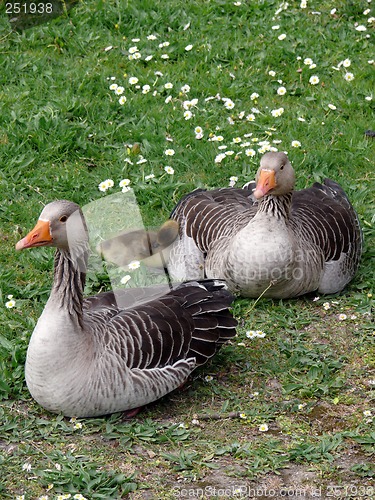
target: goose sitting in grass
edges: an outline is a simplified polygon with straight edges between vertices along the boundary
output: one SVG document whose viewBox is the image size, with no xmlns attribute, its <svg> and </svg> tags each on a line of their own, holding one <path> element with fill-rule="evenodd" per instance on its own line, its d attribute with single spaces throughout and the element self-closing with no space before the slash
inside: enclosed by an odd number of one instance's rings
<svg viewBox="0 0 375 500">
<path fill-rule="evenodd" d="M 251 182 L 245 189 L 227 188 L 210 191 L 198 190 L 187 195 L 176 205 L 171 217 L 179 223 L 180 236 L 170 252 L 169 270 L 172 276 L 179 279 L 206 277 L 225 279 L 230 290 L 243 296 L 256 298 L 263 294 L 268 297 L 281 298 L 295 297 L 313 291 L 325 294 L 339 293 L 352 279 L 358 267 L 362 250 L 362 235 L 357 215 L 342 188 L 334 181 L 326 179 L 323 184 L 315 183 L 312 187 L 294 192 L 295 174 L 287 155 L 281 152 L 269 152 L 262 157 L 255 183 Z"/>
<path fill-rule="evenodd" d="M 84 299 L 83 294 L 88 254 L 88 233 L 80 207 L 72 202 L 63 200 L 50 203 L 44 208 L 34 229 L 15 246 L 17 250 L 42 246 L 56 246 L 53 284 L 50 296 L 32 335 L 28 348 L 25 371 L 27 385 L 31 394 L 40 405 L 50 411 L 68 416 L 89 417 L 136 409 L 161 397 L 183 384 L 194 369 L 211 358 L 224 342 L 234 337 L 236 323 L 228 309 L 234 297 L 215 281 L 185 283 L 160 297 L 124 310 L 119 310 L 114 292 L 107 292 Z M 122 291 L 133 295 L 135 301 L 143 294 L 141 289 Z"/>
</svg>

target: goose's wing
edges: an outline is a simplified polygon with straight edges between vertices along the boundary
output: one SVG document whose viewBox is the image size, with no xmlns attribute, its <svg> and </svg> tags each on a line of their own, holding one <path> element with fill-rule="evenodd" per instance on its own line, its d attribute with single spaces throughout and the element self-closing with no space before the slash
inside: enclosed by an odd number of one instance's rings
<svg viewBox="0 0 375 500">
<path fill-rule="evenodd" d="M 237 323 L 229 311 L 229 307 L 233 300 L 233 296 L 223 288 L 223 283 L 218 284 L 210 279 L 203 282 L 182 283 L 175 289 L 159 298 L 126 310 L 120 310 L 114 305 L 111 293 L 105 295 L 100 307 L 94 300 L 86 302 L 84 321 L 87 334 L 95 337 L 95 354 L 98 359 L 97 372 L 101 374 L 99 381 L 95 378 L 92 393 L 101 393 L 104 400 L 113 388 L 117 388 L 113 396 L 117 402 L 111 404 L 110 409 L 106 405 L 98 414 L 112 412 L 125 403 L 127 409 L 139 407 L 163 396 L 180 386 L 194 369 L 212 357 L 222 344 L 235 336 Z"/>
<path fill-rule="evenodd" d="M 246 189 L 234 188 L 225 188 L 208 191 L 200 189 L 193 191 L 182 198 L 171 213 L 171 218 L 177 220 L 181 230 L 189 237 L 193 239 L 200 251 L 207 253 L 209 247 L 212 243 L 220 238 L 230 236 L 246 225 L 250 219 L 254 216 L 257 210 L 257 204 L 252 195 L 253 183 L 249 183 Z"/>
<path fill-rule="evenodd" d="M 358 217 L 347 196 L 339 184 L 329 179 L 325 179 L 324 184 L 316 183 L 310 188 L 294 192 L 292 200 L 291 220 L 294 226 L 301 230 L 305 228 L 310 231 L 310 235 L 318 246 L 323 249 L 326 261 L 339 259 L 342 253 L 350 253 L 355 261 L 359 260 L 362 250 L 362 234 Z"/>
<path fill-rule="evenodd" d="M 353 277 L 358 267 L 362 252 L 363 240 L 358 216 L 341 186 L 332 180 L 325 179 L 324 184 L 316 183 L 311 187 L 293 194 L 290 222 L 296 233 L 299 237 L 313 243 L 323 251 L 325 261 L 319 291 L 323 293 L 332 293 L 342 289 Z"/>
<path fill-rule="evenodd" d="M 103 370 L 110 371 L 111 385 L 121 387 L 130 387 L 127 398 L 128 409 L 141 406 L 159 398 L 181 385 L 195 368 L 210 359 L 224 342 L 235 336 L 236 323 L 228 309 L 233 299 L 232 295 L 212 282 L 204 285 L 199 283 L 183 284 L 178 288 L 159 298 L 125 311 L 119 311 L 97 329 L 91 328 L 96 336 L 96 343 L 100 346 L 98 355 L 103 357 Z"/>
<path fill-rule="evenodd" d="M 153 297 L 159 297 L 168 292 L 168 287 L 163 284 L 159 285 L 152 285 L 145 287 L 121 289 L 117 289 L 114 291 L 103 292 L 96 295 L 85 298 L 83 304 L 83 310 L 92 314 L 97 313 L 101 314 L 105 310 L 109 310 L 111 315 L 117 314 L 122 310 L 133 308 L 140 304 L 151 301 Z"/>
<path fill-rule="evenodd" d="M 106 348 L 116 350 L 126 362 L 127 367 L 131 369 L 148 369 L 172 365 L 178 361 L 190 358 L 195 358 L 196 365 L 202 364 L 212 357 L 220 346 L 227 340 L 234 336 L 236 323 L 228 309 L 233 297 L 230 293 L 224 290 L 217 290 L 198 284 L 184 284 L 164 296 L 126 311 L 119 311 L 107 322 L 106 335 Z"/>
</svg>

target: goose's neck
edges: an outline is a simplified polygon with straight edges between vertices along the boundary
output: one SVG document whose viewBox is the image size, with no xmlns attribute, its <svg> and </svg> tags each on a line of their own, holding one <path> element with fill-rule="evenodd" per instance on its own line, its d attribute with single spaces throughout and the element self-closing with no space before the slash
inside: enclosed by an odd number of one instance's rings
<svg viewBox="0 0 375 500">
<path fill-rule="evenodd" d="M 284 195 L 279 196 L 267 195 L 262 199 L 259 205 L 258 209 L 258 213 L 265 213 L 269 214 L 278 219 L 289 219 L 290 210 L 291 206 L 292 194 L 291 192 Z"/>
<path fill-rule="evenodd" d="M 69 312 L 73 319 L 75 316 L 82 327 L 82 314 L 83 293 L 86 277 L 87 253 L 85 250 L 82 257 L 73 259 L 71 253 L 67 250 L 57 249 L 55 254 L 54 267 L 54 280 L 50 298 L 61 308 Z"/>
</svg>

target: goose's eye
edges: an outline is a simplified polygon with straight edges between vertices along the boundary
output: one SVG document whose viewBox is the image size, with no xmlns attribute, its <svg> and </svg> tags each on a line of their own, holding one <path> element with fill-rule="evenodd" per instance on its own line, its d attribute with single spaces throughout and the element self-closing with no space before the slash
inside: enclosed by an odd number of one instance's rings
<svg viewBox="0 0 375 500">
<path fill-rule="evenodd" d="M 281 165 L 280 170 L 283 170 L 284 169 L 284 165 Z"/>
<path fill-rule="evenodd" d="M 59 221 L 64 223 L 65 222 L 67 221 L 68 217 L 65 215 L 64 215 L 60 217 L 59 220 Z"/>
</svg>

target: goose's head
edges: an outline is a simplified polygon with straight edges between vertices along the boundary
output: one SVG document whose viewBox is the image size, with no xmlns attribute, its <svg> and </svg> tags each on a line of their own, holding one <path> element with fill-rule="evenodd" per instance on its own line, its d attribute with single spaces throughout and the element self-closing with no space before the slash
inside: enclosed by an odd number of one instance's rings
<svg viewBox="0 0 375 500">
<path fill-rule="evenodd" d="M 256 188 L 253 194 L 256 199 L 260 199 L 267 194 L 278 196 L 286 194 L 290 192 L 294 189 L 295 181 L 295 176 L 293 168 L 286 154 L 282 152 L 267 152 L 261 159 L 260 165 L 256 177 Z"/>
<path fill-rule="evenodd" d="M 78 242 L 87 241 L 87 231 L 83 216 L 79 205 L 66 200 L 57 200 L 46 205 L 40 215 L 37 223 L 33 229 L 22 239 L 16 245 L 16 250 L 44 246 L 56 247 L 60 249 L 67 250 L 73 246 Z"/>
</svg>

